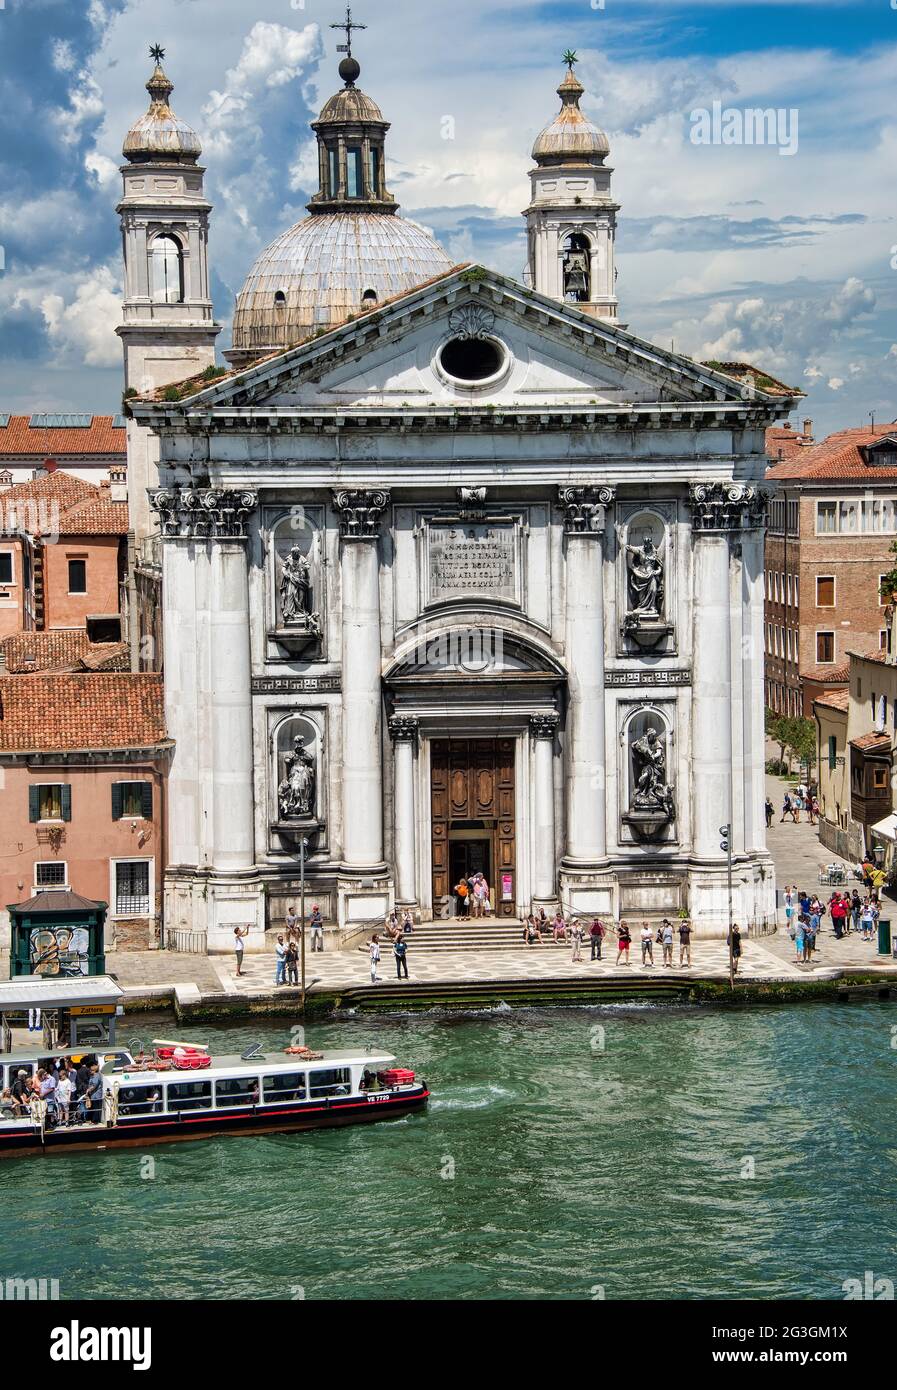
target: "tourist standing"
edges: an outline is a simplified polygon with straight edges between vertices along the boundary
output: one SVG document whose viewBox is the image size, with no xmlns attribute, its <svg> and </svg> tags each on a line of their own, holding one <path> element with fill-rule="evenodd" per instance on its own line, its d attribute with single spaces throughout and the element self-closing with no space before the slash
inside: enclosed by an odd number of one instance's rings
<svg viewBox="0 0 897 1390">
<path fill-rule="evenodd" d="M 467 881 L 462 877 L 454 887 L 454 891 L 456 903 L 456 916 L 460 918 L 465 918 L 469 916 L 469 889 Z"/>
<path fill-rule="evenodd" d="M 661 927 L 661 938 L 663 958 L 663 965 L 673 967 L 673 930 L 672 925 L 668 919 L 663 919 Z"/>
<path fill-rule="evenodd" d="M 642 962 L 643 966 L 649 965 L 653 966 L 653 934 L 649 924 L 643 921 L 641 932 L 641 948 Z"/>
<path fill-rule="evenodd" d="M 571 962 L 578 962 L 582 960 L 581 948 L 583 937 L 583 930 L 581 920 L 575 917 L 571 926 L 572 955 Z"/>
<path fill-rule="evenodd" d="M 310 916 L 309 924 L 310 928 L 310 944 L 312 952 L 317 951 L 324 952 L 324 941 L 323 918 L 319 905 L 314 903 Z"/>
<path fill-rule="evenodd" d="M 242 969 L 244 956 L 244 939 L 249 933 L 249 925 L 242 927 L 236 926 L 234 929 L 234 948 L 237 968 L 235 973 L 239 978 L 243 973 Z"/>
<path fill-rule="evenodd" d="M 275 985 L 278 986 L 285 984 L 286 958 L 286 947 L 283 935 L 279 934 L 276 941 L 275 950 L 276 971 L 275 972 Z"/>
<path fill-rule="evenodd" d="M 377 969 L 381 957 L 379 939 L 378 935 L 375 933 L 372 938 L 369 946 L 371 983 L 378 982 L 379 977 L 377 973 Z"/>
<path fill-rule="evenodd" d="M 393 950 L 396 964 L 397 978 L 401 979 L 404 971 L 404 978 L 408 979 L 407 950 L 407 945 L 402 935 L 399 935 L 394 943 Z"/>
<path fill-rule="evenodd" d="M 840 939 L 844 934 L 844 927 L 848 912 L 848 906 L 846 901 L 839 892 L 835 892 L 830 900 L 829 907 L 835 939 Z"/>
<path fill-rule="evenodd" d="M 294 905 L 288 905 L 285 917 L 285 923 L 288 941 L 298 936 L 299 923 L 299 919 L 295 911 Z"/>
<path fill-rule="evenodd" d="M 774 815 L 774 806 L 772 800 L 767 796 L 765 804 L 766 825 L 769 829 L 773 823 Z"/>
<path fill-rule="evenodd" d="M 602 960 L 602 944 L 606 931 L 602 922 L 596 918 L 591 925 L 589 933 L 591 952 L 591 961 Z"/>
<path fill-rule="evenodd" d="M 740 927 L 734 922 L 730 927 L 730 932 L 727 938 L 727 945 L 730 945 L 731 951 L 733 973 L 737 973 L 742 952 Z"/>
<path fill-rule="evenodd" d="M 817 914 L 812 914 L 810 919 L 804 930 L 804 963 L 811 963 L 813 952 L 815 948 L 819 926 L 819 919 Z"/>
<path fill-rule="evenodd" d="M 290 940 L 287 946 L 286 961 L 286 965 L 287 983 L 291 985 L 298 985 L 299 981 L 298 973 L 299 967 L 299 950 L 295 940 Z"/>
<path fill-rule="evenodd" d="M 682 920 L 679 925 L 680 949 L 679 963 L 680 967 L 684 964 L 691 965 L 690 945 L 691 933 L 692 929 L 690 923 L 686 920 Z"/>
<path fill-rule="evenodd" d="M 618 940 L 618 951 L 616 964 L 619 965 L 622 957 L 626 957 L 623 963 L 630 965 L 631 934 L 628 925 L 625 921 L 621 921 L 619 927 L 616 928 Z"/>
<path fill-rule="evenodd" d="M 857 933 L 860 931 L 860 922 L 862 910 L 862 901 L 857 890 L 855 888 L 852 893 L 850 907 L 850 918 L 848 927 L 848 931 L 852 930 Z"/>
<path fill-rule="evenodd" d="M 63 1067 L 57 1083 L 56 1095 L 59 1125 L 68 1125 L 70 1116 L 70 1107 L 73 1090 L 73 1083 L 69 1072 Z"/>
</svg>

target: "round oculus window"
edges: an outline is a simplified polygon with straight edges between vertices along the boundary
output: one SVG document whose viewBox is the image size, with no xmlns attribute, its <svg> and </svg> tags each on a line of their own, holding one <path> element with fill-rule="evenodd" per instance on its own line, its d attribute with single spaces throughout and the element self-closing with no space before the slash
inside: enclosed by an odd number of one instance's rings
<svg viewBox="0 0 897 1390">
<path fill-rule="evenodd" d="M 506 355 L 500 343 L 492 338 L 453 338 L 446 343 L 439 354 L 439 365 L 446 374 L 457 381 L 472 384 L 478 384 L 492 379 L 501 372 L 506 360 Z"/>
</svg>

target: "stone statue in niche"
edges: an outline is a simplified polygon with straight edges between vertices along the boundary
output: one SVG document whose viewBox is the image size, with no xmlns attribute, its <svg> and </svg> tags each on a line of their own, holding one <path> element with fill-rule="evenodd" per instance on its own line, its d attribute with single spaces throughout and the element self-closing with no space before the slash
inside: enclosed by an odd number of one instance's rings
<svg viewBox="0 0 897 1390">
<path fill-rule="evenodd" d="M 316 770 L 313 758 L 305 747 L 305 738 L 298 734 L 293 741 L 293 748 L 286 756 L 284 763 L 285 775 L 278 788 L 279 813 L 282 820 L 313 818 L 315 814 Z"/>
<path fill-rule="evenodd" d="M 632 743 L 632 783 L 631 812 L 647 812 L 666 820 L 674 819 L 674 808 L 672 788 L 667 780 L 666 755 L 664 743 L 653 726 L 649 726 L 644 734 Z"/>
<path fill-rule="evenodd" d="M 629 606 L 626 617 L 658 622 L 662 616 L 664 597 L 664 564 L 652 537 L 646 533 L 642 545 L 626 545 Z"/>
<path fill-rule="evenodd" d="M 310 565 L 298 546 L 293 546 L 281 562 L 281 575 L 279 587 L 281 617 L 284 625 L 291 625 L 312 613 L 312 591 Z"/>
</svg>

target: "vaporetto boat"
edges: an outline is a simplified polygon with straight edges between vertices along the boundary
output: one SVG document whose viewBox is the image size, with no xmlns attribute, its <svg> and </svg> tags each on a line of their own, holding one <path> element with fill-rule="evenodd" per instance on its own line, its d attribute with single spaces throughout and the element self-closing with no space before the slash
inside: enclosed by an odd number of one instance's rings
<svg viewBox="0 0 897 1390">
<path fill-rule="evenodd" d="M 118 1048 L 99 1050 L 96 1056 L 103 1091 L 89 1119 L 79 1118 L 77 1103 L 72 1101 L 70 1123 L 58 1123 L 53 1106 L 39 1100 L 31 1101 L 27 1114 L 0 1120 L 0 1157 L 104 1149 L 233 1135 L 249 1135 L 340 1126 L 406 1115 L 425 1108 L 430 1093 L 425 1083 L 409 1071 L 395 1067 L 395 1056 L 384 1052 L 335 1050 L 317 1053 L 301 1048 L 286 1057 L 251 1053 L 213 1058 L 208 1049 L 190 1044 L 154 1043 L 151 1057 Z M 3 1085 L 10 1085 L 22 1069 L 31 1075 L 40 1067 L 48 1069 L 64 1052 L 38 1056 L 36 1052 L 2 1057 Z"/>
</svg>

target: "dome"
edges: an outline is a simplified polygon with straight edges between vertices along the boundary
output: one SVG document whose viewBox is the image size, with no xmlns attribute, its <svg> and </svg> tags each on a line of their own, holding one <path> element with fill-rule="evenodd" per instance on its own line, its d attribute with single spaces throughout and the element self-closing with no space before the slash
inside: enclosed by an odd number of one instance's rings
<svg viewBox="0 0 897 1390">
<path fill-rule="evenodd" d="M 325 124 L 346 123 L 376 123 L 387 124 L 378 105 L 355 85 L 345 87 L 329 98 L 322 109 L 317 121 L 313 123 L 313 129 Z"/>
<path fill-rule="evenodd" d="M 531 155 L 540 164 L 569 161 L 574 162 L 602 162 L 611 149 L 606 134 L 580 111 L 579 102 L 585 90 L 570 68 L 557 90 L 562 100 L 561 110 L 551 123 L 537 136 Z"/>
<path fill-rule="evenodd" d="M 134 123 L 123 142 L 123 154 L 131 163 L 138 163 L 160 159 L 178 162 L 195 163 L 201 153 L 201 142 L 195 131 L 175 115 L 168 102 L 173 86 L 158 62 L 146 86 L 151 98 L 149 110 Z"/>
<path fill-rule="evenodd" d="M 381 213 L 338 212 L 312 214 L 279 236 L 256 260 L 237 298 L 233 329 L 233 352 L 256 355 L 297 344 L 320 330 L 325 330 L 396 295 L 412 289 L 450 269 L 454 261 L 427 231 L 406 219 Z"/>
</svg>

